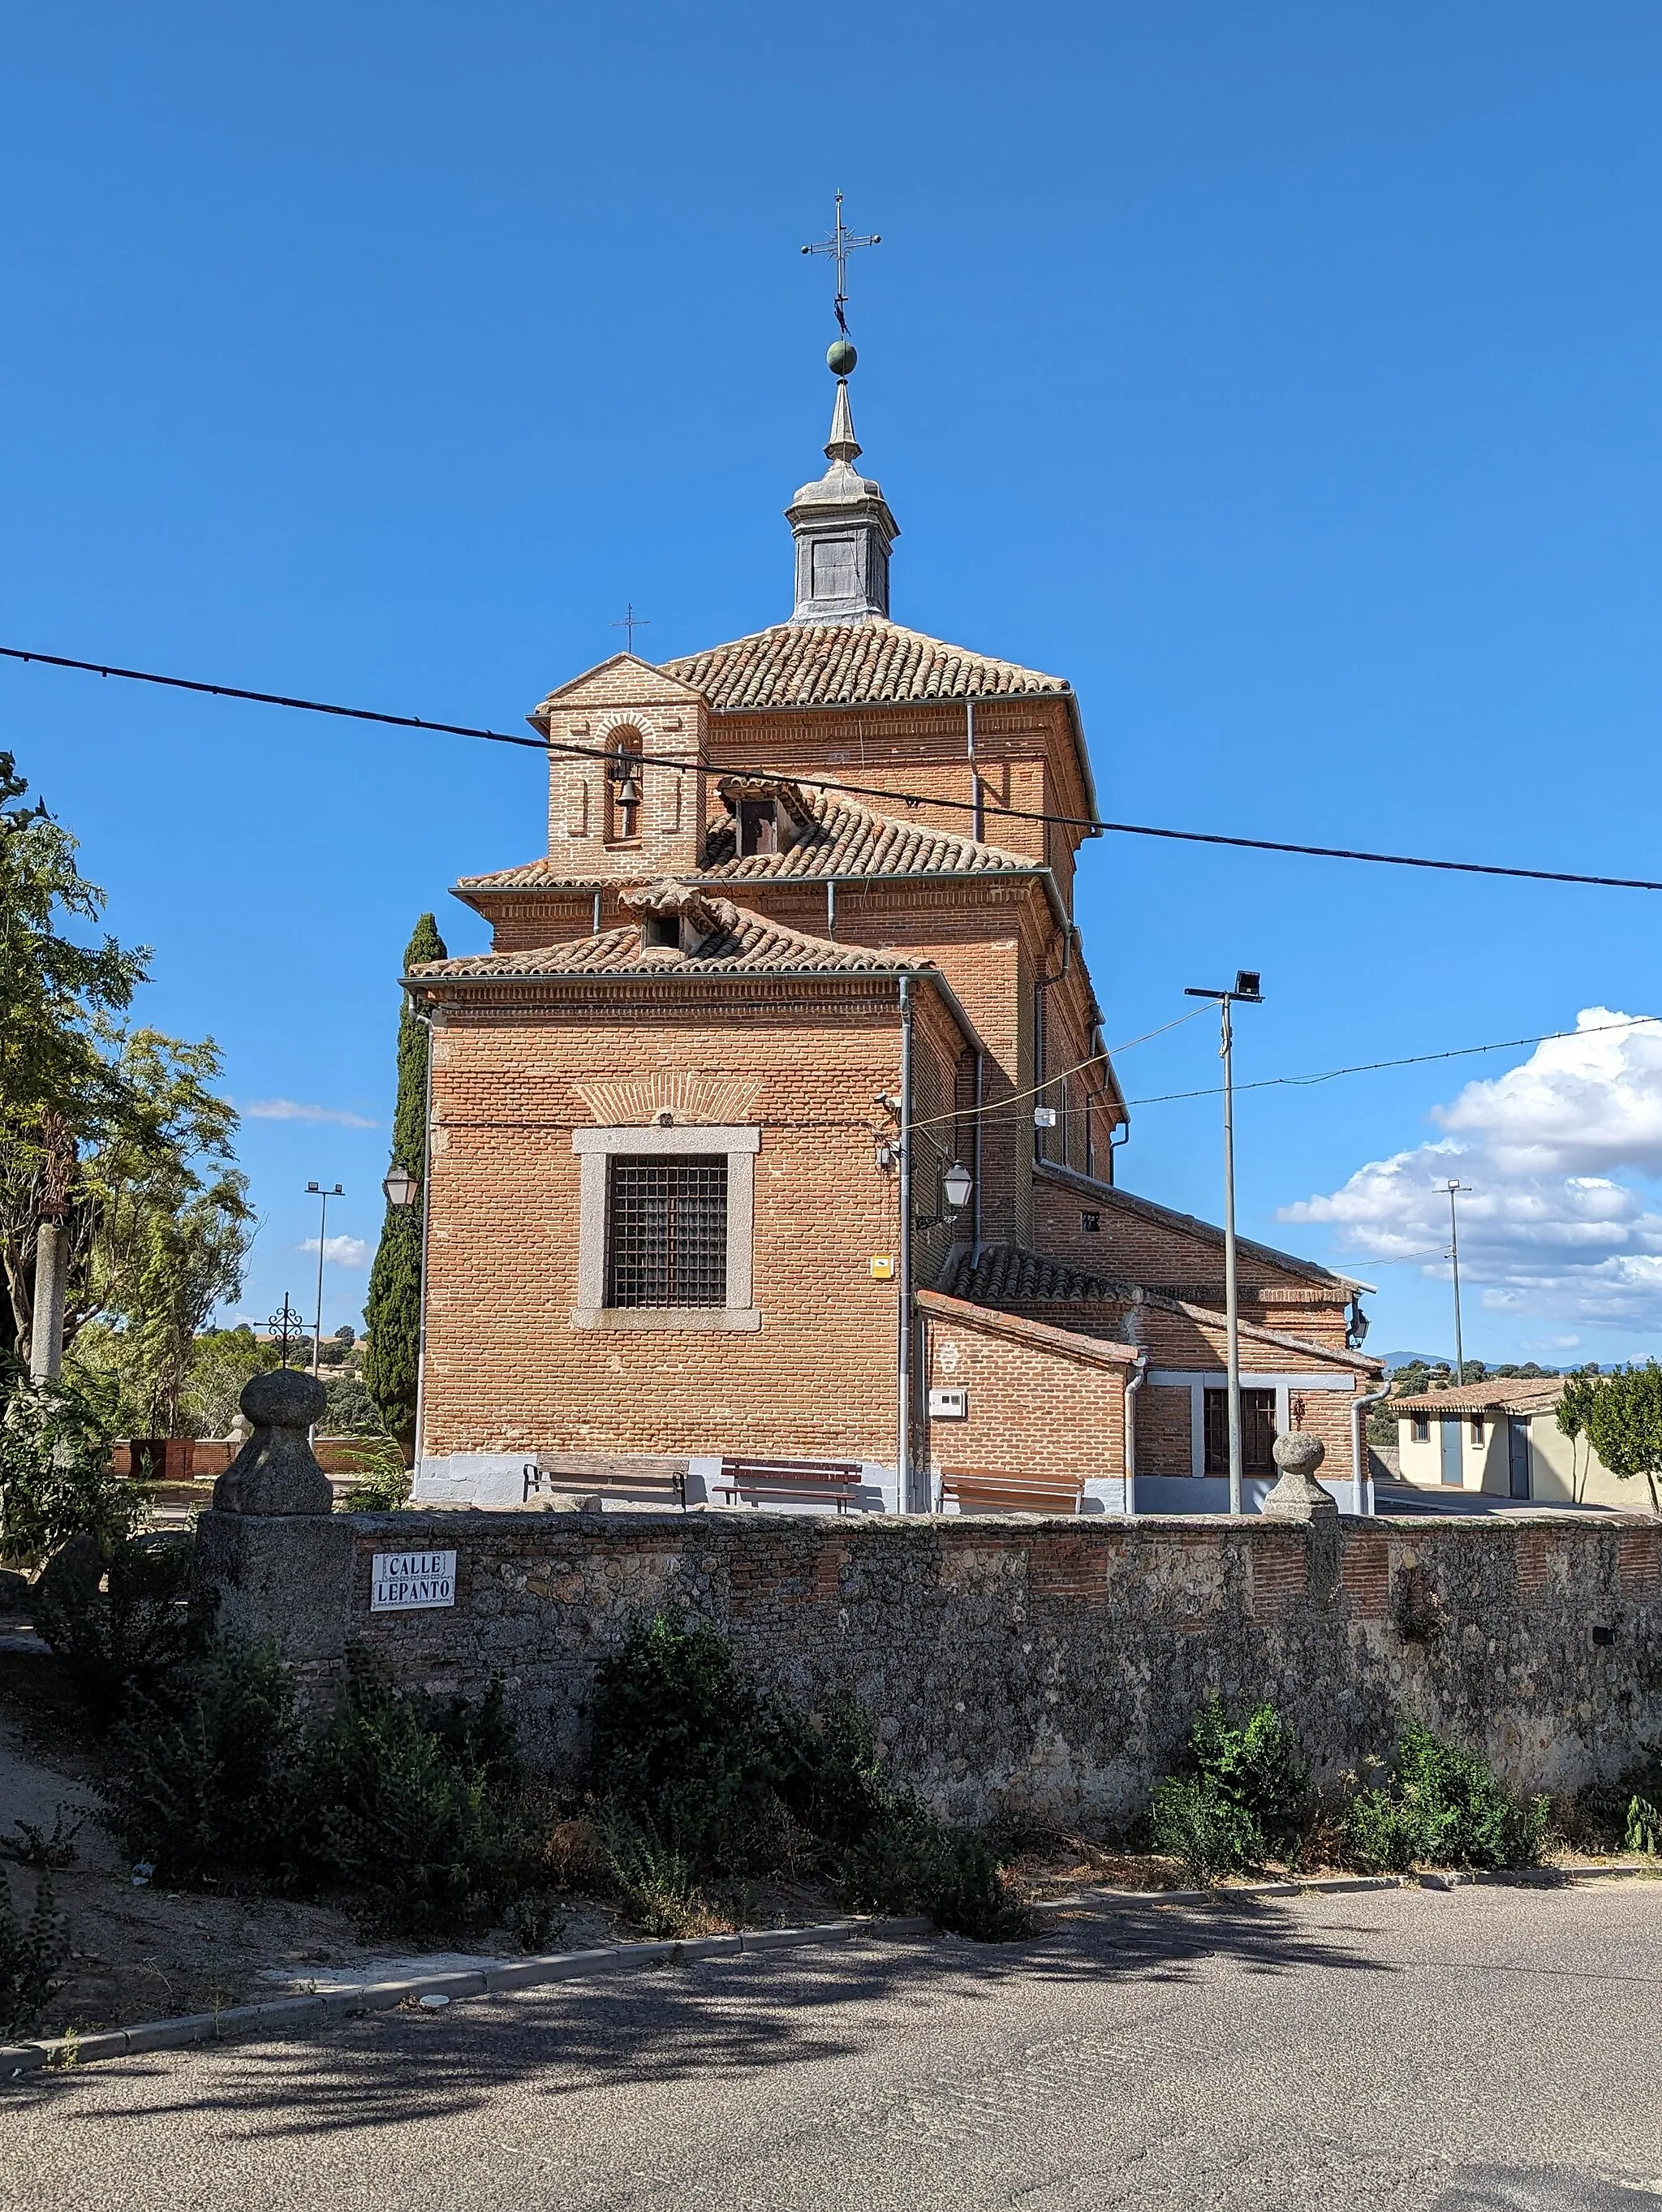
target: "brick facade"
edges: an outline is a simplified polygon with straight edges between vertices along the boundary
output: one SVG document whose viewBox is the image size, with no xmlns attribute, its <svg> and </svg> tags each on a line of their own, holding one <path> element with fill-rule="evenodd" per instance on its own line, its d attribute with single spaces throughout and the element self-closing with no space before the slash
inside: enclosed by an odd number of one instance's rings
<svg viewBox="0 0 1662 2212">
<path fill-rule="evenodd" d="M 1071 905 L 1078 827 L 1095 806 L 1076 700 L 1059 680 L 972 656 L 881 623 L 776 629 L 659 669 L 622 653 L 549 696 L 531 716 L 550 743 L 547 857 L 457 886 L 493 926 L 492 954 L 436 963 L 407 981 L 434 1018 L 424 1460 L 483 1454 L 645 1462 L 720 1455 L 834 1457 L 895 1464 L 903 1296 L 897 1140 L 907 1121 L 914 1183 L 912 1291 L 919 1294 L 917 1456 L 943 1455 L 923 1416 L 928 1379 L 954 1365 L 973 1379 L 972 1413 L 951 1454 L 1004 1470 L 1124 1476 L 1126 1379 L 1139 1370 L 1222 1370 L 1222 1250 L 1216 1230 L 1113 1188 L 1113 1137 L 1127 1120 Z M 612 1236 L 608 1160 L 640 1149 L 672 1158 L 675 1130 L 746 1130 L 729 1202 L 754 1206 L 737 1255 L 750 1289 L 744 1310 L 585 1304 L 604 1271 L 597 1240 Z M 1285 1376 L 1331 1370 L 1345 1387 L 1307 1411 L 1346 1475 L 1344 1410 L 1374 1370 L 1345 1348 L 1355 1285 L 1320 1267 L 1245 1243 L 1239 1271 L 1253 1365 Z M 1149 1383 L 1137 1430 L 1151 1466 L 1186 1474 L 1187 1437 Z M 667 1251 L 692 1233 L 682 1199 L 656 1198 L 651 1232 Z M 943 1222 L 943 1175 L 956 1161 L 974 1176 L 971 1206 Z M 910 1094 L 903 1097 L 902 1000 L 911 1022 Z"/>
</svg>

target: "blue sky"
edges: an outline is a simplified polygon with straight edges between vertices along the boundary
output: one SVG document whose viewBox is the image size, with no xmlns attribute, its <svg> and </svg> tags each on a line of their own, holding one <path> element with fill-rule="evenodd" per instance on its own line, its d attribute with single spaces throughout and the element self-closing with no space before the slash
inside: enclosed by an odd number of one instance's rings
<svg viewBox="0 0 1662 2212">
<path fill-rule="evenodd" d="M 1071 678 L 1082 695 L 1105 812 L 1137 821 L 1656 876 L 1653 761 L 1662 677 L 1662 313 L 1658 305 L 1662 16 L 1641 5 L 1231 5 L 844 8 L 470 5 L 184 6 L 18 13 L 0 86 L 0 641 L 511 728 L 547 688 L 616 649 L 626 599 L 652 617 L 640 649 L 662 659 L 755 629 L 790 609 L 788 495 L 821 462 L 829 284 L 797 248 L 828 226 L 833 187 L 885 242 L 853 267 L 858 431 L 901 524 L 893 585 L 898 620 Z M 347 1185 L 331 1227 L 367 1243 L 379 1226 L 399 951 L 424 906 L 460 950 L 482 940 L 446 885 L 539 848 L 537 757 L 0 666 L 0 738 L 81 840 L 118 934 L 156 948 L 145 1018 L 220 1042 L 239 1105 L 286 1101 L 343 1119 L 248 1118 L 240 1145 L 263 1219 L 242 1311 L 310 1294 L 308 1178 Z M 1451 1164 L 1472 1188 L 1469 1353 L 1608 1359 L 1652 1349 L 1662 1316 L 1662 1041 L 1647 1027 L 1532 1062 L 1527 1051 L 1242 1098 L 1241 1225 L 1379 1282 L 1374 1346 L 1443 1347 L 1452 1335 L 1430 1190 Z M 1240 1074 L 1295 1073 L 1658 1012 L 1655 897 L 1490 884 L 1107 838 L 1087 848 L 1079 908 L 1112 1041 L 1181 1012 L 1182 987 L 1261 968 L 1268 1002 L 1240 1017 Z M 1141 1109 L 1122 1178 L 1153 1196 L 1215 1215 L 1220 1180 L 1215 1101 Z M 1214 1079 L 1204 1020 L 1125 1055 L 1133 1099 Z M 363 1269 L 334 1266 L 326 1319 L 358 1318 Z"/>
</svg>

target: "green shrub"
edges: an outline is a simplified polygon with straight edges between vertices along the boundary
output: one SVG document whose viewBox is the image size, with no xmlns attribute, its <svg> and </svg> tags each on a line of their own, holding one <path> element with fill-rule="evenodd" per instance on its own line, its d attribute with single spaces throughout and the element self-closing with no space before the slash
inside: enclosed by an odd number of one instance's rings
<svg viewBox="0 0 1662 2212">
<path fill-rule="evenodd" d="M 1576 1795 L 1576 1810 L 1597 1845 L 1655 1855 L 1662 1846 L 1662 1745 L 1652 1745 L 1614 1781 L 1598 1781 L 1586 1786 Z"/>
<path fill-rule="evenodd" d="M 1520 1803 L 1499 1783 L 1482 1754 L 1439 1739 L 1417 1722 L 1403 1728 L 1393 1774 L 1385 1789 L 1360 1792 L 1350 1808 L 1346 1825 L 1351 1855 L 1358 1864 L 1372 1869 L 1403 1871 L 1417 1863 L 1493 1869 L 1538 1863 L 1547 1836 L 1549 1808 L 1544 1796 Z"/>
<path fill-rule="evenodd" d="M 197 1886 L 216 1878 L 264 1879 L 286 1887 L 297 1878 L 300 1866 L 300 1820 L 308 1793 L 293 1679 L 273 1644 L 226 1641 L 205 1653 L 195 1677 L 194 1693 L 179 1713 L 140 1705 L 115 1731 L 113 1771 L 104 1786 L 104 1822 L 134 1858 L 149 1861 L 162 1885 Z"/>
<path fill-rule="evenodd" d="M 1224 1796 L 1211 1778 L 1192 1774 L 1177 1774 L 1162 1779 L 1153 1793 L 1150 1811 L 1151 1839 L 1156 1850 L 1179 1857 L 1192 1874 L 1204 1879 L 1259 1863 L 1265 1855 L 1262 1832 L 1250 1814 Z"/>
<path fill-rule="evenodd" d="M 361 1649 L 351 1654 L 344 1695 L 308 1748 L 305 1786 L 313 1810 L 306 1842 L 313 1880 L 351 1893 L 372 1927 L 419 1938 L 468 1929 L 498 1914 L 536 1881 L 533 1839 L 477 1737 L 452 1717 L 447 1734 L 423 1702 L 397 1690 Z"/>
<path fill-rule="evenodd" d="M 136 1537 L 117 1544 L 106 1561 L 93 1537 L 82 1534 L 61 1548 L 48 1563 L 35 1591 L 34 1621 L 88 1708 L 102 1720 L 112 1719 L 130 1699 L 173 1709 L 189 1691 L 189 1664 L 200 1643 L 199 1623 L 192 1609 L 194 1555 L 188 1536 Z"/>
<path fill-rule="evenodd" d="M 6 1877 L 0 1872 L 0 2037 L 17 2035 L 31 2026 L 45 2006 L 69 1951 L 68 1923 L 58 1909 L 48 1873 L 39 1875 L 33 1908 L 26 1923 L 18 1919 Z"/>
<path fill-rule="evenodd" d="M 608 1869 L 620 1899 L 639 1923 L 663 1933 L 684 1933 L 702 1917 L 701 1884 L 776 1867 L 784 1859 L 826 1876 L 851 1909 L 930 1913 L 942 1927 L 989 1941 L 1016 1934 L 1025 1918 L 1006 1889 L 995 1851 L 984 1838 L 948 1827 L 885 1779 L 870 1719 L 847 1704 L 805 1717 L 760 1699 L 737 1674 L 729 1645 L 710 1627 L 657 1617 L 601 1669 L 595 1687 L 589 1782 L 603 1805 L 602 1838 Z"/>
<path fill-rule="evenodd" d="M 1213 1695 L 1197 1711 L 1177 1771 L 1156 1786 L 1150 1805 L 1150 1830 L 1156 1848 L 1178 1856 L 1196 1875 L 1210 1875 L 1258 1865 L 1274 1852 L 1293 1860 L 1299 1851 L 1308 1798 L 1307 1778 L 1291 1728 L 1271 1704 L 1259 1704 L 1239 1721 L 1232 1719 L 1220 1698 Z"/>
<path fill-rule="evenodd" d="M 108 1472 L 110 1446 L 115 1430 L 112 1392 L 94 1382 L 33 1382 L 16 1358 L 0 1352 L 0 1554 L 22 1565 L 36 1565 L 79 1536 L 89 1537 L 103 1555 L 128 1538 L 144 1516 L 145 1501 L 132 1484 Z"/>
</svg>

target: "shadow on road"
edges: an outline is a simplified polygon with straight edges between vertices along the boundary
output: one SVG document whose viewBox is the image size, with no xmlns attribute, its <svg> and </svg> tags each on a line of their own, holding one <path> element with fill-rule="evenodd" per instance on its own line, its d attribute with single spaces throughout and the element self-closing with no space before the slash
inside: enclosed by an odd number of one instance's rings
<svg viewBox="0 0 1662 2212">
<path fill-rule="evenodd" d="M 1473 2168 L 1436 2199 L 1431 2212 L 1656 2212 L 1662 2197 L 1653 2190 L 1556 2169 L 1493 2167 Z"/>
<path fill-rule="evenodd" d="M 240 2131 L 280 2136 L 434 2120 L 479 2106 L 504 2085 L 531 2083 L 552 2100 L 623 2081 L 636 2088 L 701 2076 L 721 2080 L 853 2055 L 893 2029 L 866 2008 L 876 2000 L 990 1996 L 1016 1980 L 1173 1984 L 1196 1978 L 1213 1959 L 1265 1976 L 1305 1970 L 1395 1972 L 1368 1951 L 1364 1929 L 1313 1936 L 1272 1905 L 1244 1902 L 1188 1908 L 1139 1906 L 1052 1923 L 1037 1937 L 1010 1946 L 979 1946 L 959 1940 L 786 1952 L 461 2003 L 437 2014 L 406 2009 L 352 2020 L 315 2037 L 121 2062 L 81 2076 L 34 2075 L 10 2094 L 27 2100 L 62 2100 L 65 2119 L 129 2128 L 136 2118 L 236 2116 Z"/>
</svg>

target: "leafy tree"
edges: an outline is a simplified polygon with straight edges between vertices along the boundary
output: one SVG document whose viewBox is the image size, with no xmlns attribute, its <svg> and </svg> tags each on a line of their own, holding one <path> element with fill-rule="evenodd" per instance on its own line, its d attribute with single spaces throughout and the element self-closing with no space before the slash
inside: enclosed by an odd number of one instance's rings
<svg viewBox="0 0 1662 2212">
<path fill-rule="evenodd" d="M 1572 1443 L 1572 1498 L 1579 1504 L 1583 1497 L 1589 1460 L 1581 1455 L 1580 1445 L 1587 1437 L 1592 1402 L 1598 1385 L 1593 1376 L 1583 1371 L 1566 1378 L 1555 1415 L 1557 1427 Z"/>
<path fill-rule="evenodd" d="M 0 1375 L 0 1555 L 23 1565 L 39 1565 L 76 1536 L 90 1536 L 106 1555 L 130 1534 L 143 1510 L 142 1495 L 132 1485 L 107 1473 L 112 1437 L 118 1432 L 112 1389 L 95 1380 L 88 1386 L 67 1378 L 53 1383 L 33 1385 L 14 1361 Z"/>
<path fill-rule="evenodd" d="M 1662 1513 L 1655 1478 L 1662 1472 L 1662 1369 L 1653 1358 L 1641 1367 L 1629 1367 L 1592 1380 L 1586 1411 L 1586 1431 L 1591 1448 L 1610 1473 L 1623 1480 L 1643 1474 L 1647 1481 L 1653 1513 Z"/>
<path fill-rule="evenodd" d="M 426 1113 L 428 1036 L 407 998 L 400 1012 L 397 1052 L 397 1088 L 392 1128 L 392 1163 L 411 1172 L 422 1188 L 415 1203 L 404 1207 L 388 1206 L 372 1272 L 365 1308 L 367 1344 L 363 1380 L 389 1431 L 413 1460 L 417 1374 L 421 1260 L 426 1197 L 427 1154 Z M 431 913 L 421 915 L 404 953 L 404 973 L 422 963 L 446 957 L 446 949 Z"/>
<path fill-rule="evenodd" d="M 275 1345 L 258 1338 L 246 1323 L 234 1328 L 203 1331 L 195 1340 L 184 1398 L 184 1415 L 187 1425 L 203 1436 L 222 1437 L 228 1433 L 239 1411 L 241 1391 L 252 1376 L 276 1366 L 279 1354 Z"/>
</svg>

